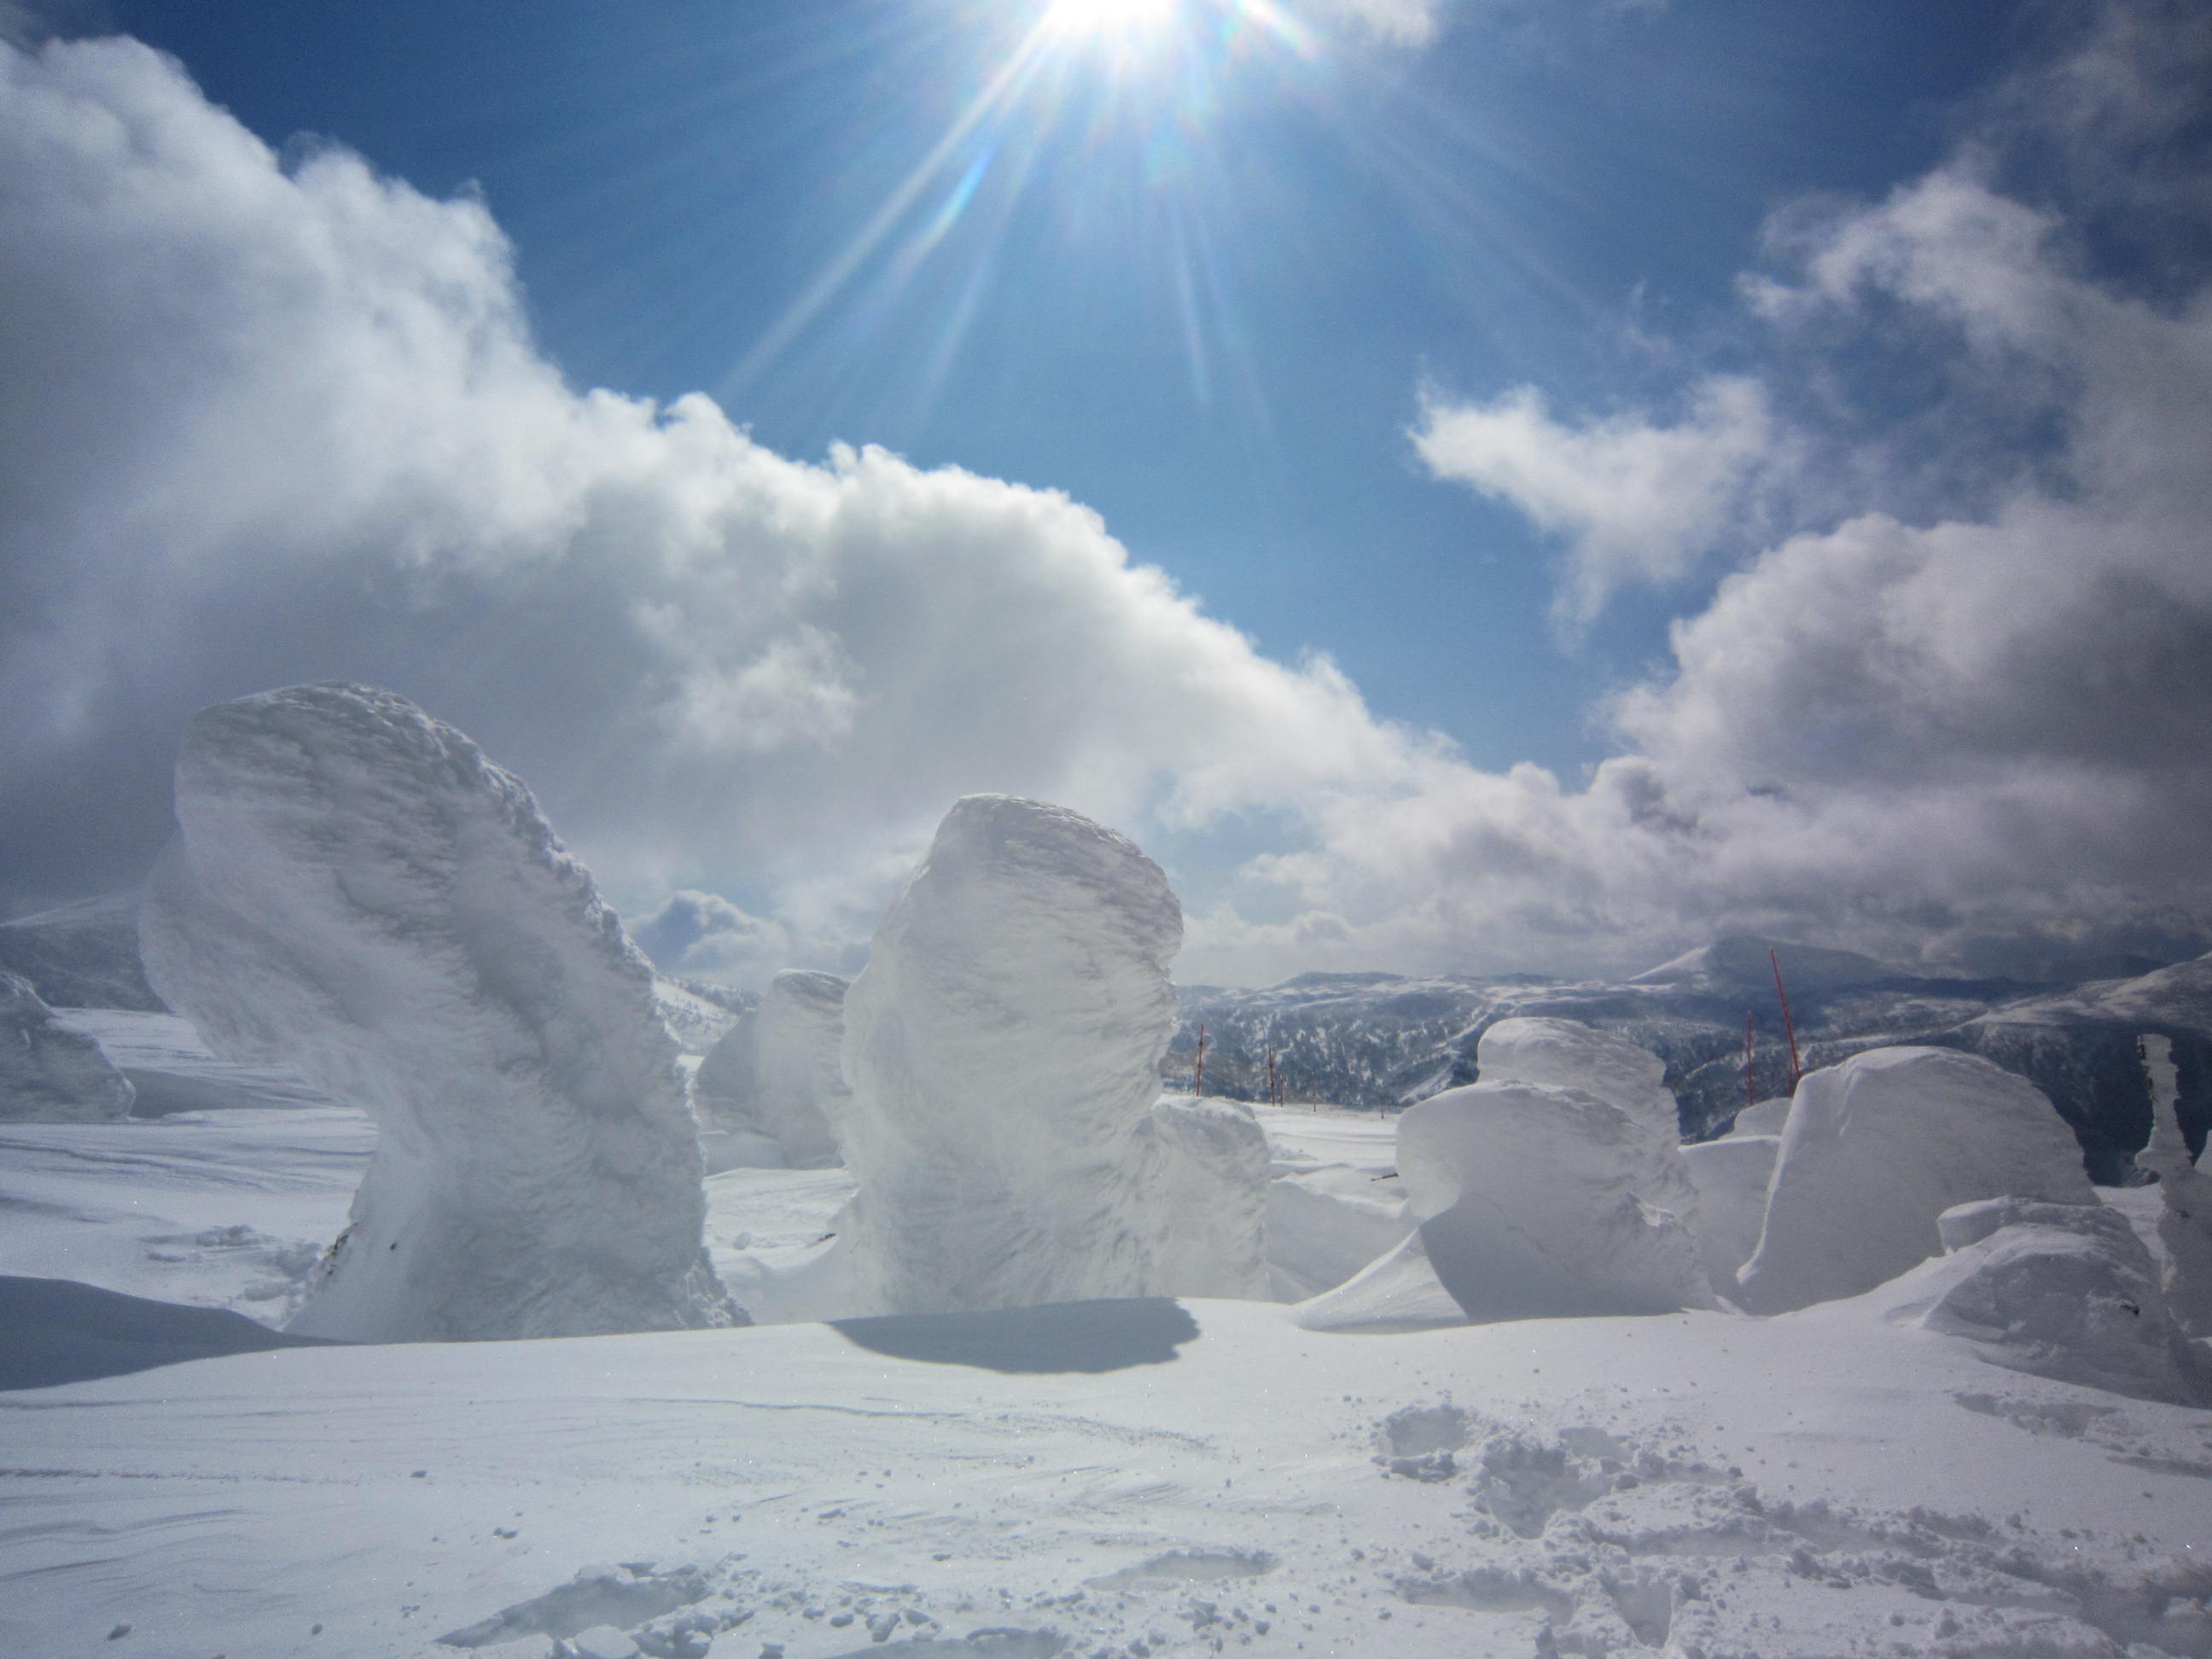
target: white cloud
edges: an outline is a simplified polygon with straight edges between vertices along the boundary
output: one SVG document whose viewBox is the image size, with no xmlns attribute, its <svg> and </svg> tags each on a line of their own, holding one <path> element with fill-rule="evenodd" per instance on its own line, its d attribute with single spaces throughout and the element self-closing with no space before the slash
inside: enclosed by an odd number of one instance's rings
<svg viewBox="0 0 2212 1659">
<path fill-rule="evenodd" d="M 1644 413 L 1620 414 L 1576 425 L 1554 420 L 1538 389 L 1522 386 L 1487 404 L 1459 402 L 1428 392 L 1413 441 L 1433 475 L 1465 483 L 1487 496 L 1507 503 L 1568 544 L 1568 562 L 1561 609 L 1577 622 L 1592 619 L 1614 592 L 1631 582 L 1666 583 L 1690 575 L 1731 520 L 1756 469 L 1776 454 L 1775 434 L 1764 394 L 1756 382 L 1739 377 L 1714 377 L 1694 387 L 1681 420 L 1662 425 Z"/>
<path fill-rule="evenodd" d="M 479 203 L 431 201 L 335 152 L 289 171 L 152 52 L 109 41 L 0 58 L 0 836 L 16 867 L 142 858 L 158 837 L 161 773 L 183 714 L 201 702 L 307 678 L 380 680 L 461 726 L 538 788 L 563 832 L 684 966 L 755 980 L 787 959 L 845 966 L 930 827 L 957 794 L 995 788 L 1043 796 L 1199 852 L 1274 837 L 1236 882 L 1194 894 L 1184 976 L 1267 981 L 1310 967 L 1635 969 L 1728 927 L 1986 962 L 1999 942 L 2202 933 L 2212 907 L 2212 294 L 2120 285 L 2090 274 L 2058 205 L 2021 206 L 1971 161 L 1797 233 L 1792 270 L 1762 292 L 1779 337 L 1909 335 L 1962 372 L 1954 428 L 1970 445 L 1973 398 L 2038 404 L 2053 436 L 1986 505 L 1915 517 L 1854 509 L 1745 559 L 1674 628 L 1675 666 L 1618 701 L 1623 752 L 1577 787 L 1530 765 L 1492 775 L 1376 717 L 1327 659 L 1278 664 L 1125 554 L 1093 514 L 1060 496 L 862 449 L 808 465 L 769 453 L 699 397 L 666 407 L 566 386 L 530 341 L 503 239 Z M 1694 385 L 1678 417 L 1561 422 L 1532 394 L 1431 411 L 1421 438 L 1435 467 L 1535 514 L 1571 543 L 1565 603 L 1581 611 L 1621 581 L 1685 580 L 1774 453 L 1778 420 L 1749 379 Z M 1853 477 L 1857 443 L 1791 429 L 1809 467 Z"/>
<path fill-rule="evenodd" d="M 0 59 L 0 317 L 12 318 L 0 355 L 0 555 L 14 601 L 0 617 L 0 697 L 19 714 L 0 737 L 10 845 L 31 847 L 68 800 L 43 781 L 129 775 L 118 757 L 159 756 L 191 706 L 264 684 L 342 676 L 389 683 L 470 732 L 543 793 L 557 822 L 618 894 L 762 883 L 806 900 L 833 943 L 841 902 L 852 926 L 956 796 L 991 788 L 1051 797 L 1114 822 L 1182 822 L 1399 777 L 1433 747 L 1376 720 L 1329 662 L 1273 663 L 1118 546 L 1095 514 L 1057 495 L 844 447 L 812 466 L 763 450 L 702 397 L 669 406 L 568 388 L 529 340 L 505 242 L 479 202 L 434 202 L 335 151 L 286 172 L 264 144 L 204 102 L 176 67 L 133 43 L 106 40 Z"/>
</svg>

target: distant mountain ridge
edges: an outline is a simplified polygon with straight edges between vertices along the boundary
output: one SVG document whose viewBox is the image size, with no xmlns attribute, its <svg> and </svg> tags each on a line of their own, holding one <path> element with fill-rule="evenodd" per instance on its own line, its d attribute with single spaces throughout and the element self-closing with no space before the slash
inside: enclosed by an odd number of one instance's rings
<svg viewBox="0 0 2212 1659">
<path fill-rule="evenodd" d="M 2212 1124 L 2212 955 L 2130 978 L 2056 988 L 2008 980 L 1926 976 L 1850 952 L 1729 935 L 1624 981 L 1556 981 L 1529 975 L 1407 977 L 1386 974 L 1306 974 L 1258 991 L 1192 985 L 1179 988 L 1182 1024 L 1162 1071 L 1175 1086 L 1189 1087 L 1200 1024 L 1206 1030 L 1206 1091 L 1241 1099 L 1264 1099 L 1269 1047 L 1287 1097 L 1390 1110 L 1476 1079 L 1475 1047 L 1487 1026 L 1515 1015 L 1571 1018 L 1625 1035 L 1664 1059 L 1687 1139 L 1722 1132 L 1745 1103 L 1744 1015 L 1753 1014 L 1756 1045 L 1753 1092 L 1762 1098 L 1789 1091 L 1789 1051 L 1768 951 L 1779 955 L 1804 1070 L 1832 1065 L 1868 1048 L 1910 1042 L 1980 1054 L 2038 1085 L 2075 1132 L 2094 1179 L 2110 1184 L 2126 1180 L 2150 1125 L 2149 1098 L 2135 1048 L 2142 1032 L 2168 1036 L 2180 1071 L 2181 1117 L 2194 1148 Z"/>
</svg>

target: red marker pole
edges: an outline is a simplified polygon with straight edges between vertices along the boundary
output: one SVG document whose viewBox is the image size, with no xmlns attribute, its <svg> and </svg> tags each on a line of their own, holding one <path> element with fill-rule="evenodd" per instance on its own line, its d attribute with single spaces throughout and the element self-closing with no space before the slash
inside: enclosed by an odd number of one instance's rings
<svg viewBox="0 0 2212 1659">
<path fill-rule="evenodd" d="M 1770 956 L 1790 1049 L 1793 1093 L 1802 1077 L 1802 1068 L 1794 1034 L 1794 1026 L 1778 964 L 1778 953 L 1771 947 Z"/>
</svg>

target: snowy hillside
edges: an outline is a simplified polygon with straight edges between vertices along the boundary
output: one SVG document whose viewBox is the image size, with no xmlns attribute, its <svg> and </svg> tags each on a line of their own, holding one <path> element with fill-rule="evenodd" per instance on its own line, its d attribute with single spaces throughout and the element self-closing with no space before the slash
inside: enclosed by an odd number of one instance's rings
<svg viewBox="0 0 2212 1659">
<path fill-rule="evenodd" d="M 1755 1093 L 1761 1098 L 1789 1091 L 1789 1050 L 1764 941 L 1731 938 L 1622 982 L 1307 974 L 1261 991 L 1186 985 L 1179 989 L 1181 1024 L 1163 1072 L 1171 1085 L 1188 1086 L 1200 1024 L 1206 1029 L 1206 1089 L 1237 1098 L 1266 1099 L 1268 1048 L 1288 1098 L 1392 1110 L 1474 1079 L 1474 1047 L 1490 1024 L 1513 1016 L 1563 1017 L 1617 1033 L 1662 1056 L 1690 1139 L 1722 1130 L 1747 1102 L 1743 1056 L 1745 1013 L 1756 1020 Z M 1954 1048 L 1981 1054 L 2037 1084 L 2075 1130 L 2094 1180 L 2119 1182 L 2149 1133 L 2150 1110 L 2134 1044 L 2141 1030 L 2171 1036 L 2182 1076 L 2181 1115 L 2193 1146 L 2212 1127 L 2212 958 L 2175 965 L 2141 977 L 2054 990 L 2012 981 L 1914 977 L 1853 953 L 1778 945 L 1803 1067 L 1827 1066 L 1868 1048 L 1907 1043 Z"/>
</svg>

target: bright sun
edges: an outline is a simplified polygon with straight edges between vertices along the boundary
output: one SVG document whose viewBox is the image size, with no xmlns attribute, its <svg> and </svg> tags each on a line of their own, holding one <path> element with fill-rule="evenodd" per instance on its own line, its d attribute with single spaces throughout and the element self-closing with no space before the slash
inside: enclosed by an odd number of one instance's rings
<svg viewBox="0 0 2212 1659">
<path fill-rule="evenodd" d="M 1052 0 L 1046 12 L 1046 24 L 1052 31 L 1063 36 L 1079 37 L 1130 33 L 1163 21 L 1174 9 L 1177 0 Z"/>
</svg>

